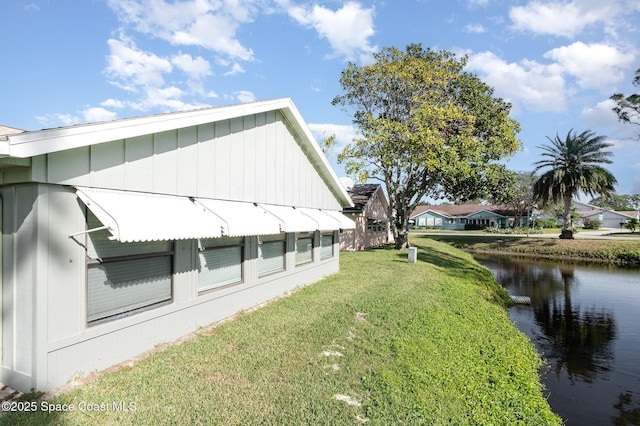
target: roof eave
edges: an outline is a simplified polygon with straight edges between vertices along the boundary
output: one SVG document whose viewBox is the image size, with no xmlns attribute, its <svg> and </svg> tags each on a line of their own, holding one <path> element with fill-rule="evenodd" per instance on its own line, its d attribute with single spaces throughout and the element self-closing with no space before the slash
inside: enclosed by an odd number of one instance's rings
<svg viewBox="0 0 640 426">
<path fill-rule="evenodd" d="M 318 167 L 319 172 L 328 184 L 342 207 L 353 206 L 351 199 L 327 160 L 291 99 L 288 97 L 221 107 L 214 107 L 182 112 L 177 112 L 88 124 L 48 129 L 5 135 L 4 140 L 0 140 L 0 157 L 7 156 L 18 158 L 25 158 L 112 141 L 132 138 L 153 133 L 157 133 L 276 110 L 280 110 L 302 139 L 312 160 Z"/>
</svg>

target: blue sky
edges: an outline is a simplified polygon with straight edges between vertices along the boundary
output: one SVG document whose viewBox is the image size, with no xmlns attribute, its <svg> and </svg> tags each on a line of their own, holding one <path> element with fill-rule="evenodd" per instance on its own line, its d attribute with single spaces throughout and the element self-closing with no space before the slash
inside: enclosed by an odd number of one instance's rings
<svg viewBox="0 0 640 426">
<path fill-rule="evenodd" d="M 4 0 L 0 6 L 0 47 L 4 60 L 0 72 L 2 95 L 0 125 L 30 130 L 281 97 L 291 97 L 319 141 L 324 135 L 335 134 L 342 147 L 356 134 L 349 116 L 330 102 L 340 92 L 339 78 L 348 61 L 370 64 L 372 53 L 388 46 L 404 47 L 412 42 L 469 56 L 467 69 L 495 88 L 495 93 L 513 104 L 512 117 L 521 122 L 523 149 L 508 162 L 512 170 L 529 170 L 540 157 L 536 146 L 547 143 L 546 136 L 589 129 L 606 136 L 613 145 L 614 163 L 609 168 L 619 180 L 618 193 L 640 193 L 640 141 L 633 141 L 634 126 L 618 123 L 608 98 L 616 92 L 631 93 L 634 73 L 640 66 L 640 0 L 385 0 L 332 1 L 328 0 Z M 342 167 L 330 156 L 338 175 L 343 175 Z"/>
</svg>

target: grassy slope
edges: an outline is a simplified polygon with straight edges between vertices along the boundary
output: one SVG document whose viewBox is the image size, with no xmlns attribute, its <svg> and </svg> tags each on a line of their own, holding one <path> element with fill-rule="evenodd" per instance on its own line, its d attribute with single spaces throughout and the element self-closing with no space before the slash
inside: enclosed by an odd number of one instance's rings
<svg viewBox="0 0 640 426">
<path fill-rule="evenodd" d="M 425 239 L 417 239 L 420 263 L 408 265 L 406 254 L 387 249 L 341 254 L 341 272 L 256 311 L 240 315 L 237 319 L 201 331 L 195 339 L 156 352 L 132 366 L 106 373 L 75 390 L 57 397 L 53 402 L 64 403 L 125 401 L 136 403 L 136 412 L 74 412 L 1 417 L 0 422 L 10 424 L 167 424 L 354 424 L 367 419 L 369 424 L 526 424 L 539 425 L 560 423 L 543 398 L 537 372 L 541 364 L 531 343 L 511 325 L 502 304 L 504 296 L 488 271 L 471 262 L 470 257 L 446 245 Z"/>
</svg>

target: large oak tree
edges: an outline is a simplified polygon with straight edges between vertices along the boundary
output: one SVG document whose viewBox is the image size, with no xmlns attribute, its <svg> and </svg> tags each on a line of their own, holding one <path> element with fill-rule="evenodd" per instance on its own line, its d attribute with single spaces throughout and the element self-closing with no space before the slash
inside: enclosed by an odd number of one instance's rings
<svg viewBox="0 0 640 426">
<path fill-rule="evenodd" d="M 506 169 L 500 161 L 512 155 L 521 145 L 516 136 L 520 125 L 509 117 L 511 104 L 493 96 L 493 89 L 474 75 L 463 71 L 467 61 L 467 57 L 459 57 L 449 52 L 424 49 L 418 44 L 411 44 L 403 51 L 393 47 L 385 48 L 374 55 L 375 63 L 361 67 L 351 62 L 341 73 L 340 83 L 344 93 L 333 100 L 333 104 L 341 106 L 351 114 L 360 134 L 340 153 L 339 160 L 345 164 L 347 173 L 355 176 L 361 181 L 372 179 L 383 182 L 389 197 L 389 215 L 397 249 L 407 247 L 409 215 L 421 199 L 426 196 L 456 200 L 466 200 L 483 196 L 499 186 Z"/>
</svg>

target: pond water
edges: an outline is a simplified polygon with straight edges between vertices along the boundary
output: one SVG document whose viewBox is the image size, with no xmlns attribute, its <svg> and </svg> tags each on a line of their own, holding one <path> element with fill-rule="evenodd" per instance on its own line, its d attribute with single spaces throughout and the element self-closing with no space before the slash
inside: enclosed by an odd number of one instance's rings
<svg viewBox="0 0 640 426">
<path fill-rule="evenodd" d="M 548 364 L 540 376 L 547 389 L 549 405 L 570 425 L 640 425 L 640 269 L 627 269 L 604 266 L 588 266 L 538 261 L 511 257 L 476 255 L 475 258 L 493 272 L 497 280 L 511 294 L 531 297 L 531 305 L 517 305 L 509 310 L 511 318 L 518 328 L 529 337 Z"/>
</svg>

